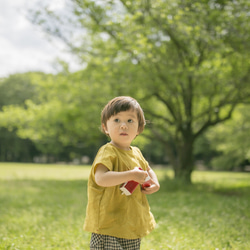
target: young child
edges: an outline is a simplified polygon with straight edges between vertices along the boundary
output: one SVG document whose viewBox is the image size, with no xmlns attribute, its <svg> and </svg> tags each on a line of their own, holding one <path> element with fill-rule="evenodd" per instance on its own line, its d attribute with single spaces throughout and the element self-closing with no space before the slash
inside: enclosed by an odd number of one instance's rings
<svg viewBox="0 0 250 250">
<path fill-rule="evenodd" d="M 160 186 L 156 175 L 150 167 L 139 149 L 130 145 L 137 135 L 143 131 L 145 124 L 145 120 L 143 111 L 137 101 L 131 97 L 123 96 L 113 98 L 104 108 L 101 115 L 102 131 L 110 137 L 111 141 L 100 148 L 93 163 L 88 183 L 88 202 L 84 226 L 84 230 L 91 232 L 91 236 L 90 249 L 94 250 L 99 249 L 117 250 L 140 249 L 141 238 L 151 232 L 155 226 L 155 221 L 150 209 L 146 196 L 146 194 L 151 194 L 159 190 Z M 130 196 L 123 195 L 120 189 L 121 184 L 131 180 L 143 184 L 148 175 L 150 178 L 150 186 L 143 189 L 139 184 Z"/>
</svg>

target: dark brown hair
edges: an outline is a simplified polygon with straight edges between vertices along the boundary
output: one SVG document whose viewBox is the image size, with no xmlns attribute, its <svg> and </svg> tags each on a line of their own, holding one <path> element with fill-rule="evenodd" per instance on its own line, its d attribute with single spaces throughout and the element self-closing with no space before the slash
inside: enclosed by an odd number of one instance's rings
<svg viewBox="0 0 250 250">
<path fill-rule="evenodd" d="M 134 98 L 127 96 L 119 96 L 109 101 L 102 111 L 101 116 L 101 123 L 105 125 L 106 128 L 106 125 L 107 121 L 111 116 L 115 115 L 120 112 L 130 110 L 135 110 L 137 114 L 138 122 L 138 132 L 141 133 L 144 129 L 144 127 L 146 123 L 143 110 L 142 109 L 139 104 Z M 102 126 L 101 129 L 104 134 L 105 132 Z"/>
</svg>

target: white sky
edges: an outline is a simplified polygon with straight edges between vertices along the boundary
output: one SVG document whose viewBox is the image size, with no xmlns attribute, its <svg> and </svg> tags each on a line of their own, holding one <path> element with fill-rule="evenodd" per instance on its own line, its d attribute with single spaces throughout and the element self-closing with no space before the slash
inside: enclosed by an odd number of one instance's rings
<svg viewBox="0 0 250 250">
<path fill-rule="evenodd" d="M 54 38 L 49 41 L 47 36 L 37 27 L 28 21 L 25 16 L 25 11 L 31 0 L 0 0 L 0 73 L 0 77 L 5 77 L 10 74 L 31 71 L 42 71 L 48 73 L 55 73 L 58 68 L 55 63 L 56 58 L 61 58 L 66 61 L 70 62 L 70 69 L 75 70 L 79 69 L 75 59 L 73 58 L 65 52 L 65 47 L 62 42 Z M 59 9 L 63 0 L 52 0 L 52 1 Z"/>
</svg>

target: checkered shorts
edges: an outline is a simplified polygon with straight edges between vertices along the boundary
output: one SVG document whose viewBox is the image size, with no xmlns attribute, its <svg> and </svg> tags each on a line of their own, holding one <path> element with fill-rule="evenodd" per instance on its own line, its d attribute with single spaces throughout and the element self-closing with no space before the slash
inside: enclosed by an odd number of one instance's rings
<svg viewBox="0 0 250 250">
<path fill-rule="evenodd" d="M 91 237 L 90 246 L 90 250 L 139 250 L 140 248 L 141 239 L 127 239 L 119 238 L 111 236 L 98 234 L 92 233 Z"/>
</svg>

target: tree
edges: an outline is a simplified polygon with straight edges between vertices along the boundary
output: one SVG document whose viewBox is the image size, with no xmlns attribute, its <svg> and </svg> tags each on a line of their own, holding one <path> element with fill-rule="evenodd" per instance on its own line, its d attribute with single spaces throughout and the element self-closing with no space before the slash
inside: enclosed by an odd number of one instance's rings
<svg viewBox="0 0 250 250">
<path fill-rule="evenodd" d="M 116 65 L 126 65 L 130 71 L 118 67 L 120 71 L 116 74 L 106 76 L 112 83 L 122 76 L 123 81 L 119 88 L 122 94 L 130 93 L 134 87 L 133 95 L 143 103 L 146 115 L 151 119 L 151 133 L 146 136 L 162 142 L 174 169 L 175 177 L 191 183 L 191 174 L 194 168 L 193 155 L 193 149 L 196 139 L 209 128 L 230 119 L 237 105 L 244 102 L 250 95 L 249 78 L 249 40 L 250 33 L 249 10 L 249 1 L 244 0 L 234 1 L 227 1 L 213 0 L 209 1 L 155 0 L 125 0 L 96 1 L 90 0 L 68 1 L 65 10 L 59 12 L 51 10 L 50 6 L 40 6 L 38 10 L 33 12 L 32 21 L 44 28 L 47 32 L 64 40 L 71 50 L 90 66 L 101 65 L 113 74 Z M 124 90 L 124 86 L 128 87 L 130 91 Z M 129 80 L 132 75 L 133 85 Z"/>
<path fill-rule="evenodd" d="M 45 154 L 52 155 L 57 158 L 64 154 L 63 160 L 67 159 L 67 155 L 81 156 L 85 154 L 92 158 L 96 148 L 104 139 L 104 135 L 98 133 L 99 123 L 99 114 L 104 103 L 103 99 L 106 93 L 103 89 L 102 93 L 97 94 L 100 84 L 95 83 L 95 78 L 83 70 L 73 74 L 65 71 L 56 75 L 35 73 L 29 75 L 29 79 L 30 85 L 27 86 L 17 79 L 16 84 L 24 93 L 33 87 L 37 91 L 34 99 L 30 94 L 20 103 L 11 101 L 2 107 L 2 112 L 0 112 L 0 127 L 6 128 L 10 131 L 15 131 L 20 138 L 32 140 L 38 149 Z M 12 85 L 6 86 L 6 90 L 14 95 L 15 90 Z M 23 79 L 24 75 L 18 75 L 19 79 Z M 94 99 L 96 104 L 91 105 Z M 94 77 L 99 78 L 98 73 Z M 5 82 L 11 82 L 8 78 Z M 88 85 L 91 80 L 91 86 Z M 10 75 L 10 79 L 14 78 Z"/>
<path fill-rule="evenodd" d="M 18 105 L 23 108 L 25 105 L 24 103 L 26 99 L 35 99 L 36 94 L 36 90 L 35 86 L 31 82 L 30 78 L 32 74 L 28 73 L 23 74 L 17 74 L 11 75 L 7 78 L 0 79 L 0 112 L 3 108 L 3 106 L 10 105 Z M 5 127 L 0 126 L 0 161 L 32 161 L 34 156 L 39 152 L 32 141 L 28 139 L 23 139 L 19 138 L 16 134 L 16 128 L 9 130 Z"/>
<path fill-rule="evenodd" d="M 250 162 L 250 142 L 248 139 L 250 132 L 250 123 L 249 106 L 244 106 L 240 105 L 236 110 L 233 115 L 233 120 L 228 121 L 224 124 L 220 124 L 214 129 L 210 130 L 207 134 L 207 136 L 212 143 L 213 141 L 213 147 L 221 154 L 216 157 L 214 157 L 211 164 L 214 169 L 225 170 L 229 170 L 242 168 L 244 171 L 245 163 Z"/>
</svg>

